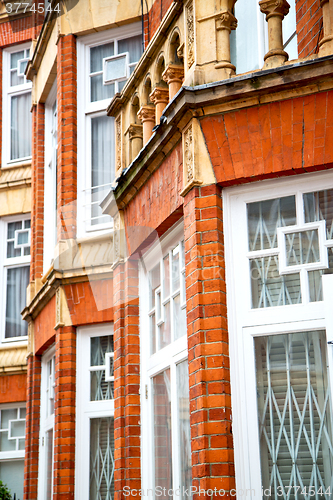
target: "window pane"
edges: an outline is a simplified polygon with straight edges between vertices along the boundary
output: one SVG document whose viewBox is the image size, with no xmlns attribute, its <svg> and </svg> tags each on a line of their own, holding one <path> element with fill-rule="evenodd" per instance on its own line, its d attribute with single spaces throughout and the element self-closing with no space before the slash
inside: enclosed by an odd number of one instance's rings
<svg viewBox="0 0 333 500">
<path fill-rule="evenodd" d="M 277 248 L 277 228 L 296 224 L 296 207 L 294 195 L 288 197 L 247 204 L 248 222 L 249 250 L 252 251 L 274 248 Z"/>
<path fill-rule="evenodd" d="M 114 96 L 115 92 L 115 87 L 114 83 L 104 85 L 103 80 L 103 74 L 99 74 L 91 77 L 91 102 L 94 102 L 106 99 L 110 99 Z"/>
<path fill-rule="evenodd" d="M 180 300 L 180 295 L 177 295 L 173 300 L 174 309 L 173 314 L 174 312 L 174 340 L 176 340 L 186 334 L 186 309 L 181 309 Z"/>
<path fill-rule="evenodd" d="M 252 307 L 257 308 L 270 307 L 283 305 L 296 304 L 301 302 L 301 296 L 300 277 L 299 273 L 284 275 L 279 275 L 279 269 L 278 256 L 273 256 L 269 257 L 264 257 L 250 260 L 251 289 L 252 293 Z"/>
<path fill-rule="evenodd" d="M 317 192 L 307 193 L 303 195 L 304 205 L 304 210 L 305 222 L 312 222 L 322 220 L 326 221 L 326 239 L 332 239 L 333 235 L 333 189 L 329 190 L 325 190 Z"/>
<path fill-rule="evenodd" d="M 300 265 L 317 262 L 320 261 L 319 249 L 318 230 L 310 230 L 308 231 L 304 231 L 293 233 L 288 233 L 285 235 L 286 253 L 286 260 L 287 266 Z"/>
<path fill-rule="evenodd" d="M 109 190 L 110 184 L 114 179 L 114 121 L 110 118 L 106 116 L 91 118 L 92 146 L 92 161 L 91 184 L 92 188 L 91 199 L 92 204 L 91 209 L 92 225 L 110 221 L 111 217 L 102 215 L 102 211 L 99 204 L 105 196 Z"/>
<path fill-rule="evenodd" d="M 155 291 L 160 285 L 160 265 L 158 264 L 159 265 L 155 266 L 149 274 L 150 302 L 150 308 L 154 308 L 155 306 Z"/>
<path fill-rule="evenodd" d="M 256 369 L 262 480 L 262 486 L 266 489 L 272 487 L 272 498 L 278 498 L 274 492 L 276 486 L 282 486 L 283 490 L 290 485 L 308 488 L 316 484 L 324 487 L 324 491 L 331 485 L 333 457 L 330 394 L 327 375 L 326 332 L 307 332 L 303 333 L 269 336 L 255 338 Z M 290 499 L 296 498 L 292 487 Z M 314 498 L 324 497 L 319 495 Z"/>
<path fill-rule="evenodd" d="M 93 73 L 103 70 L 103 59 L 114 55 L 114 43 L 112 42 L 106 44 L 91 48 L 90 51 L 90 72 Z"/>
<path fill-rule="evenodd" d="M 130 57 L 129 63 L 133 63 L 138 62 L 141 56 L 142 52 L 142 36 L 138 35 L 133 37 L 118 41 L 118 53 L 120 54 L 125 52 L 129 52 L 129 59 Z"/>
<path fill-rule="evenodd" d="M 289 60 L 297 59 L 298 55 L 297 47 L 296 24 L 296 13 L 295 0 L 289 0 L 290 9 L 288 14 L 284 17 L 282 26 L 283 28 L 283 36 L 284 50 L 289 54 Z"/>
<path fill-rule="evenodd" d="M 91 384 L 90 401 L 95 401 L 110 400 L 114 398 L 114 382 L 109 382 L 105 381 L 105 370 L 97 370 L 91 372 Z"/>
<path fill-rule="evenodd" d="M 106 81 L 108 81 L 125 78 L 127 76 L 126 67 L 127 66 L 126 61 L 126 56 L 120 56 L 113 59 L 109 60 L 105 62 L 106 66 Z"/>
<path fill-rule="evenodd" d="M 31 116 L 30 112 L 31 102 L 31 92 L 11 97 L 11 160 L 31 156 Z"/>
<path fill-rule="evenodd" d="M 159 325 L 159 349 L 161 349 L 170 344 L 171 340 L 170 316 L 170 302 L 168 302 L 163 306 L 164 308 L 164 321 L 160 327 Z"/>
<path fill-rule="evenodd" d="M 27 322 L 22 320 L 21 316 L 21 312 L 26 305 L 26 289 L 29 283 L 29 266 L 7 269 L 6 306 L 6 314 L 5 337 L 8 338 L 23 336 L 27 335 Z"/>
<path fill-rule="evenodd" d="M 242 73 L 259 68 L 258 53 L 258 32 L 257 11 L 258 7 L 255 2 L 251 2 L 248 0 L 238 0 L 235 6 L 235 16 L 238 21 L 238 25 L 237 29 L 231 32 L 231 61 L 236 67 L 236 73 Z"/>
<path fill-rule="evenodd" d="M 89 500 L 113 500 L 114 488 L 114 425 L 112 416 L 105 418 L 90 419 L 90 477 Z"/>
<path fill-rule="evenodd" d="M 96 401 L 109 400 L 114 398 L 114 381 L 105 381 L 106 353 L 112 353 L 114 349 L 113 344 L 113 335 L 108 336 L 94 337 L 90 338 L 91 344 L 91 350 L 90 357 L 91 367 L 98 366 L 104 367 L 101 369 L 91 370 L 90 375 L 90 401 Z M 110 376 L 113 376 L 113 365 L 112 363 Z M 110 363 L 109 359 L 106 361 Z"/>
<path fill-rule="evenodd" d="M 156 327 L 155 318 L 155 314 L 153 314 L 150 318 L 150 328 L 151 336 L 150 334 L 151 340 L 151 354 L 157 353 L 156 352 Z"/>
<path fill-rule="evenodd" d="M 16 460 L 12 461 L 0 462 L 0 478 L 3 483 L 7 485 L 11 492 L 12 496 L 16 495 L 16 500 L 23 500 L 23 492 L 24 470 L 24 460 Z"/>
<path fill-rule="evenodd" d="M 177 291 L 180 285 L 180 281 L 179 254 L 179 244 L 172 252 L 172 292 Z"/>
<path fill-rule="evenodd" d="M 154 455 L 155 475 L 154 473 L 155 488 L 158 486 L 162 488 L 166 488 L 166 494 L 172 487 L 172 452 L 171 429 L 171 409 L 170 368 L 153 377 L 153 386 L 154 438 Z M 172 497 L 167 494 L 161 495 L 161 499 L 171 499 Z"/>
<path fill-rule="evenodd" d="M 13 69 L 17 68 L 18 61 L 21 59 L 24 59 L 24 50 L 17 52 L 11 54 L 10 59 L 10 68 Z"/>
<path fill-rule="evenodd" d="M 53 476 L 53 428 L 46 433 L 46 500 L 52 500 L 53 496 L 52 492 Z"/>
<path fill-rule="evenodd" d="M 89 340 L 91 340 L 91 345 L 90 366 L 101 366 L 105 365 L 105 354 L 108 353 L 113 352 L 114 349 L 113 344 L 113 335 L 108 336 L 93 337 Z"/>
<path fill-rule="evenodd" d="M 178 445 L 180 456 L 180 483 L 181 491 L 185 491 L 182 489 L 190 489 L 192 484 L 191 463 L 191 435 L 189 414 L 190 416 L 189 407 L 189 382 L 188 361 L 186 360 L 177 365 L 177 386 L 178 420 L 178 427 L 179 441 Z"/>
<path fill-rule="evenodd" d="M 163 297 L 164 299 L 169 296 L 170 292 L 170 268 L 169 255 L 167 255 L 163 260 L 163 271 L 164 289 L 164 293 Z"/>
<path fill-rule="evenodd" d="M 309 292 L 310 298 L 310 302 L 319 301 L 323 301 L 322 286 L 322 280 L 321 278 L 322 274 L 333 274 L 333 249 L 329 247 L 328 251 L 328 255 L 329 267 L 330 268 L 322 270 L 308 271 Z"/>
</svg>

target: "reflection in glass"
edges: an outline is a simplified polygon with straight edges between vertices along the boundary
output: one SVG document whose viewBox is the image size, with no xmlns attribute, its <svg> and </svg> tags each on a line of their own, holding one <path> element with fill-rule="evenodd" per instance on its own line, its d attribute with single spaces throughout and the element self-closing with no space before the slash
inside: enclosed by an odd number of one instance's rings
<svg viewBox="0 0 333 500">
<path fill-rule="evenodd" d="M 181 491 L 188 488 L 190 490 L 192 484 L 191 455 L 191 439 L 189 403 L 189 384 L 188 361 L 186 360 L 177 365 L 177 383 L 178 429 L 179 441 L 178 446 L 180 458 L 180 485 Z"/>
</svg>

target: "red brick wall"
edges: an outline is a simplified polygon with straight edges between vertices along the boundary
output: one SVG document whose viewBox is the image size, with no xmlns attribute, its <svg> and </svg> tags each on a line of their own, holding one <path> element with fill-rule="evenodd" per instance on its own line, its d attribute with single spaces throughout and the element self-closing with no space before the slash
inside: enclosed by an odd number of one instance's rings
<svg viewBox="0 0 333 500">
<path fill-rule="evenodd" d="M 41 374 L 41 364 L 39 356 L 29 356 L 28 361 L 27 392 L 26 436 L 25 441 L 25 464 L 24 487 L 24 500 L 37 500 L 38 476 L 38 464 L 40 409 L 40 396 Z"/>
<path fill-rule="evenodd" d="M 72 322 L 76 326 L 88 324 L 107 322 L 113 321 L 113 279 L 106 279 L 104 280 L 92 280 L 88 282 L 66 285 L 64 287 Z"/>
<path fill-rule="evenodd" d="M 48 346 L 49 346 L 54 342 L 55 332 L 54 328 L 56 324 L 56 300 L 55 295 L 44 307 L 36 318 L 34 322 L 34 336 L 35 352 L 38 354 L 42 354 Z"/>
<path fill-rule="evenodd" d="M 26 373 L 16 374 L 11 375 L 7 373 L 0 376 L 0 403 L 8 403 L 21 402 L 26 401 L 26 390 L 27 392 L 26 380 L 27 376 Z"/>
<path fill-rule="evenodd" d="M 130 259 L 125 264 L 119 263 L 114 270 L 114 295 L 115 307 L 114 330 L 114 348 L 115 352 L 114 367 L 115 383 L 114 387 L 115 407 L 114 419 L 115 439 L 115 474 L 114 478 L 115 490 L 115 500 L 123 499 L 122 489 L 126 486 L 132 489 L 140 489 L 141 485 L 140 454 L 140 398 L 139 391 L 140 377 L 139 314 L 138 291 L 138 266 L 136 260 Z"/>
<path fill-rule="evenodd" d="M 58 162 L 57 195 L 58 217 L 57 223 L 58 239 L 76 238 L 76 209 L 77 187 L 77 75 L 76 52 L 76 39 L 74 35 L 60 37 L 57 47 L 57 95 L 58 117 Z"/>
<path fill-rule="evenodd" d="M 297 37 L 299 57 L 302 58 L 314 54 L 318 52 L 318 42 L 322 36 L 322 10 L 320 6 L 320 0 L 296 0 L 296 13 L 297 33 Z"/>
<path fill-rule="evenodd" d="M 144 16 L 144 33 L 145 47 L 146 47 L 156 31 L 168 9 L 173 2 L 173 0 L 155 0 L 148 14 L 146 13 Z"/>
<path fill-rule="evenodd" d="M 333 91 L 329 91 L 253 107 L 202 119 L 201 124 L 215 173 L 217 181 L 223 185 L 228 185 L 266 178 L 320 170 L 333 167 L 333 115 L 330 110 L 333 109 Z"/>
<path fill-rule="evenodd" d="M 0 46 L 4 48 L 10 45 L 18 43 L 25 42 L 34 38 L 34 31 L 32 15 L 21 19 L 14 20 L 0 24 Z"/>
<path fill-rule="evenodd" d="M 75 472 L 75 423 L 76 401 L 76 332 L 74 327 L 65 327 L 57 329 L 56 336 L 55 379 L 55 416 L 54 439 L 54 500 L 70 500 L 74 499 Z"/>
<path fill-rule="evenodd" d="M 158 170 L 154 172 L 141 189 L 139 193 L 126 208 L 124 212 L 127 243 L 132 254 L 155 229 L 160 236 L 182 216 L 183 198 L 179 195 L 183 188 L 182 144 L 180 142 L 165 160 Z"/>
<path fill-rule="evenodd" d="M 190 378 L 190 413 L 192 448 L 192 485 L 202 489 L 223 489 L 227 491 L 235 487 L 233 456 L 233 443 L 231 427 L 231 401 L 228 344 L 226 295 L 221 189 L 217 186 L 213 185 L 205 187 L 192 189 L 185 197 L 184 202 L 185 255 L 189 374 Z"/>
</svg>

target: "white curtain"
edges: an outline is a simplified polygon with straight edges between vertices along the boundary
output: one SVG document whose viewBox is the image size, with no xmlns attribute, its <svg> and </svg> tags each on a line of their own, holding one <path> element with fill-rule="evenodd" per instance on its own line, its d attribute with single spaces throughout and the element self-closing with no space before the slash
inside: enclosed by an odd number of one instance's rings
<svg viewBox="0 0 333 500">
<path fill-rule="evenodd" d="M 5 337 L 8 338 L 23 336 L 27 335 L 27 322 L 22 320 L 21 313 L 26 304 L 26 289 L 29 283 L 29 266 L 25 266 L 23 267 L 11 268 L 7 269 L 7 283 L 6 306 L 6 318 Z"/>
<path fill-rule="evenodd" d="M 30 113 L 31 101 L 31 92 L 11 97 L 11 160 L 27 157 L 31 156 L 31 117 Z"/>
</svg>

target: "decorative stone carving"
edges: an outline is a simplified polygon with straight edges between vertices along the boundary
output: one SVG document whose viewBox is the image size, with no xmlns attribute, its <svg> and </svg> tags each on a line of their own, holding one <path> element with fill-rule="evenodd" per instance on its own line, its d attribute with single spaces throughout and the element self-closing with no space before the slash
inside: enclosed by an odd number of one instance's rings
<svg viewBox="0 0 333 500">
<path fill-rule="evenodd" d="M 127 130 L 128 136 L 129 134 L 129 139 L 132 140 L 138 138 L 142 139 L 143 135 L 142 129 L 142 125 L 134 124 L 130 124 Z"/>
<path fill-rule="evenodd" d="M 30 321 L 28 324 L 28 339 L 27 352 L 28 356 L 34 354 L 34 325 L 33 321 Z"/>
<path fill-rule="evenodd" d="M 116 172 L 117 172 L 121 171 L 122 167 L 122 144 L 121 123 L 121 115 L 119 115 L 115 121 L 116 127 Z"/>
<path fill-rule="evenodd" d="M 332 0 L 320 0 L 320 4 L 322 8 L 323 16 L 323 37 L 319 43 L 319 52 L 320 56 L 324 56 L 333 54 L 333 4 Z"/>
<path fill-rule="evenodd" d="M 151 101 L 155 104 L 155 122 L 157 126 L 160 122 L 160 119 L 163 113 L 163 111 L 166 106 L 168 102 L 169 96 L 169 92 L 168 88 L 162 87 L 155 87 L 154 89 L 149 96 Z"/>
<path fill-rule="evenodd" d="M 194 153 L 193 134 L 192 126 L 191 124 L 184 133 L 184 164 L 186 176 L 186 185 L 195 179 Z"/>
<path fill-rule="evenodd" d="M 236 0 L 224 0 L 222 3 L 222 9 L 216 19 L 217 41 L 217 58 L 218 62 L 215 66 L 216 69 L 222 69 L 222 78 L 228 78 L 234 75 L 236 68 L 231 62 L 230 45 L 230 33 L 237 28 L 237 19 L 232 13 Z"/>
<path fill-rule="evenodd" d="M 269 52 L 264 56 L 265 65 L 264 63 L 264 68 L 272 68 L 282 64 L 288 60 L 288 54 L 283 49 L 282 21 L 289 11 L 290 6 L 286 0 L 261 0 L 259 3 L 260 9 L 266 16 L 266 20 L 268 23 Z"/>
<path fill-rule="evenodd" d="M 148 141 L 152 134 L 152 130 L 155 124 L 155 107 L 150 105 L 145 105 L 147 106 L 142 106 L 137 114 L 138 118 L 139 118 L 143 125 L 143 144 L 145 145 Z"/>
<path fill-rule="evenodd" d="M 169 99 L 172 100 L 174 96 L 181 88 L 184 76 L 184 70 L 183 66 L 171 64 L 170 63 L 165 70 L 162 75 L 163 80 L 168 84 L 169 88 Z"/>
<path fill-rule="evenodd" d="M 186 7 L 186 19 L 187 41 L 187 65 L 188 69 L 194 64 L 195 60 L 195 47 L 194 24 L 194 15 L 193 2 L 190 2 Z"/>
<path fill-rule="evenodd" d="M 64 324 L 62 316 L 62 291 L 61 287 L 58 287 L 56 291 L 56 322 L 55 329 L 57 329 L 64 326 Z"/>
</svg>

